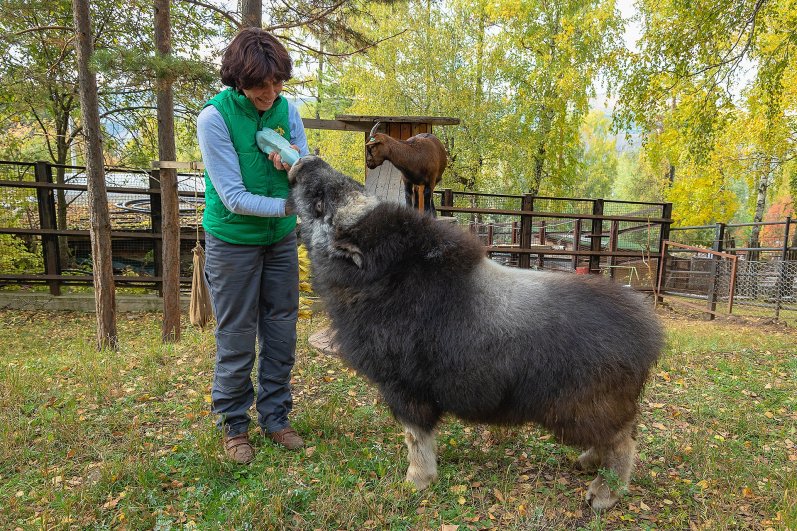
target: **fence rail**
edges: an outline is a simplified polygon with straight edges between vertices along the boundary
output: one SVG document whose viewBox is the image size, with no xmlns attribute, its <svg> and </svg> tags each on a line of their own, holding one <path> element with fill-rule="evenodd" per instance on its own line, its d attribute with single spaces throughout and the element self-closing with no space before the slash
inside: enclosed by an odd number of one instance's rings
<svg viewBox="0 0 797 531">
<path fill-rule="evenodd" d="M 628 275 L 627 283 L 639 289 L 653 289 L 661 257 L 661 242 L 669 236 L 672 204 L 537 196 L 457 192 L 447 189 L 438 191 L 440 217 L 454 218 L 483 241 L 490 257 L 509 266 L 602 273 L 615 277 Z M 48 285 L 51 293 L 58 294 L 62 285 L 91 284 L 88 212 L 83 202 L 86 187 L 83 167 L 59 166 L 44 162 L 30 163 L 0 161 L 0 251 L 9 258 L 0 261 L 0 284 L 42 283 Z M 109 168 L 107 172 L 114 266 L 118 284 L 161 289 L 161 244 L 160 195 L 158 170 L 134 171 Z M 193 241 L 205 239 L 198 219 L 204 196 L 204 182 L 196 173 L 178 174 L 183 184 L 178 193 L 181 199 L 181 283 L 190 285 Z"/>
<path fill-rule="evenodd" d="M 603 273 L 613 278 L 629 273 L 626 283 L 638 289 L 653 290 L 657 276 L 663 241 L 669 237 L 672 209 L 671 203 L 660 203 L 574 198 L 456 192 L 446 189 L 441 192 L 439 212 L 443 216 L 456 217 L 459 224 L 466 226 L 481 239 L 492 258 L 505 264 L 525 268 L 566 270 L 581 273 Z"/>
</svg>

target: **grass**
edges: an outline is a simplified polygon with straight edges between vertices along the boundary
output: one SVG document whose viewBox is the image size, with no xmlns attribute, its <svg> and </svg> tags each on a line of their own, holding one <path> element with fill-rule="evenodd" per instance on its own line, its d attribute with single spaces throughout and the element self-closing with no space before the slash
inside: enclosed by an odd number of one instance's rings
<svg viewBox="0 0 797 531">
<path fill-rule="evenodd" d="M 294 424 L 309 444 L 301 453 L 281 451 L 256 434 L 257 459 L 244 468 L 224 461 L 208 407 L 214 348 L 212 332 L 185 327 L 180 344 L 161 345 L 159 314 L 119 314 L 120 351 L 95 352 L 93 348 L 95 316 L 85 314 L 0 311 L 0 529 L 439 529 L 444 525 L 460 525 L 459 529 L 796 529 L 797 520 L 797 330 L 732 322 L 709 323 L 665 315 L 669 345 L 644 394 L 639 429 L 640 456 L 629 491 L 616 508 L 596 515 L 582 502 L 590 476 L 576 472 L 572 465 L 578 450 L 555 444 L 549 434 L 535 427 L 499 428 L 445 420 L 438 433 L 440 481 L 419 493 L 402 481 L 407 463 L 402 434 L 372 388 L 337 359 L 314 351 L 307 343 L 308 334 L 324 325 L 323 318 L 302 322 L 294 378 Z"/>
</svg>

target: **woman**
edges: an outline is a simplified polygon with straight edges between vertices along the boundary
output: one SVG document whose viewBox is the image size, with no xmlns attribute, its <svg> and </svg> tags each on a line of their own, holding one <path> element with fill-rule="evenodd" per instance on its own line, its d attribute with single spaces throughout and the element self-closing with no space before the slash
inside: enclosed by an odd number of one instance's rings
<svg viewBox="0 0 797 531">
<path fill-rule="evenodd" d="M 297 217 L 285 207 L 289 191 L 287 172 L 288 167 L 276 153 L 267 156 L 256 147 L 255 132 L 267 127 L 278 132 L 302 155 L 308 154 L 306 135 L 297 109 L 280 95 L 284 82 L 291 78 L 292 62 L 286 49 L 275 37 L 259 28 L 245 28 L 234 38 L 223 54 L 220 79 L 228 88 L 209 100 L 197 120 L 197 134 L 205 168 L 206 204 L 203 221 L 206 238 L 205 275 L 208 281 L 217 323 L 215 336 L 217 351 L 212 392 L 212 411 L 219 415 L 218 426 L 222 430 L 225 452 L 233 462 L 248 463 L 255 457 L 248 435 L 250 418 L 247 412 L 255 398 L 251 375 L 256 356 L 255 346 L 258 341 L 257 402 L 258 423 L 266 436 L 288 449 L 300 449 L 304 442 L 287 420 L 292 407 L 290 374 L 294 364 L 298 307 L 298 261 L 295 228 Z"/>
</svg>

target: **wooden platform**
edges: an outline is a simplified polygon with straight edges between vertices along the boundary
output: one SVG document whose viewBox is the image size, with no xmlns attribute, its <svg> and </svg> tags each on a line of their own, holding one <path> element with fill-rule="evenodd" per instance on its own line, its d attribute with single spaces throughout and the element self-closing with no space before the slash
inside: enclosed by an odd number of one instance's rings
<svg viewBox="0 0 797 531">
<path fill-rule="evenodd" d="M 367 170 L 365 183 L 366 193 L 377 197 L 380 201 L 395 202 L 405 204 L 404 189 L 401 172 L 388 161 L 386 161 L 376 168 Z"/>
<path fill-rule="evenodd" d="M 332 355 L 338 355 L 339 351 L 335 343 L 335 336 L 334 332 L 331 328 L 327 327 L 312 334 L 308 339 L 308 341 L 312 347 L 325 354 Z"/>
</svg>

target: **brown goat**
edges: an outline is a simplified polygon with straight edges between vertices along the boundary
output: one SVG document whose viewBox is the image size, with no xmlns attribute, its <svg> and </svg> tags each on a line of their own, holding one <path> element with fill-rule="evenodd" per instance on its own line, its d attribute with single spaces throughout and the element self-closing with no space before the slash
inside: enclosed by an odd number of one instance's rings
<svg viewBox="0 0 797 531">
<path fill-rule="evenodd" d="M 386 160 L 390 162 L 401 172 L 405 190 L 405 200 L 407 204 L 417 208 L 422 212 L 427 212 L 436 217 L 433 200 L 434 187 L 442 180 L 442 175 L 447 165 L 447 152 L 441 141 L 432 133 L 421 133 L 404 141 L 395 139 L 385 134 L 376 132 L 381 122 L 377 122 L 369 134 L 369 140 L 366 144 L 366 166 L 370 169 L 376 168 Z"/>
</svg>

